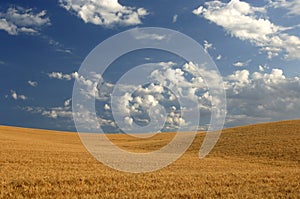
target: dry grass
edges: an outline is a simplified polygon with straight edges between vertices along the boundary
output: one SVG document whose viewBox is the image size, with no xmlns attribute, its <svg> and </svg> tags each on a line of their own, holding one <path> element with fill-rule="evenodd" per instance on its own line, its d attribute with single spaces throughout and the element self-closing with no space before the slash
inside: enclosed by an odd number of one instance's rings
<svg viewBox="0 0 300 199">
<path fill-rule="evenodd" d="M 0 198 L 133 198 L 214 198 L 218 197 L 225 198 L 300 198 L 300 120 L 248 126 L 229 129 L 224 130 L 219 141 L 211 153 L 202 160 L 198 159 L 198 151 L 203 139 L 204 134 L 200 133 L 185 155 L 168 167 L 156 172 L 141 174 L 132 174 L 115 171 L 101 164 L 91 157 L 80 142 L 77 134 L 40 130 L 26 129 L 11 127 L 0 127 Z M 127 150 L 140 151 L 147 151 L 159 148 L 169 141 L 174 134 L 161 134 L 145 140 L 134 139 L 127 136 L 111 135 L 111 140 Z"/>
</svg>

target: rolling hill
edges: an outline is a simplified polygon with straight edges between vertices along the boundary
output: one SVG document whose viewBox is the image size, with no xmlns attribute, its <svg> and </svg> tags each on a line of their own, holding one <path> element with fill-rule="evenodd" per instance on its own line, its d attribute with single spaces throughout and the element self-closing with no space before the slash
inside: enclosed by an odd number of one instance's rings
<svg viewBox="0 0 300 199">
<path fill-rule="evenodd" d="M 224 129 L 218 142 L 211 153 L 203 159 L 198 159 L 198 151 L 206 133 L 199 133 L 191 146 L 181 158 L 172 164 L 156 172 L 133 174 L 117 171 L 105 166 L 94 159 L 87 151 L 81 143 L 77 133 L 73 133 L 3 126 L 0 126 L 0 198 L 147 198 L 214 198 L 218 197 L 227 198 L 300 198 L 300 120 L 286 121 L 260 124 Z M 162 133 L 147 139 L 139 139 L 124 135 L 109 135 L 110 140 L 125 150 L 144 152 L 158 149 L 170 141 L 174 135 L 173 133 Z"/>
</svg>

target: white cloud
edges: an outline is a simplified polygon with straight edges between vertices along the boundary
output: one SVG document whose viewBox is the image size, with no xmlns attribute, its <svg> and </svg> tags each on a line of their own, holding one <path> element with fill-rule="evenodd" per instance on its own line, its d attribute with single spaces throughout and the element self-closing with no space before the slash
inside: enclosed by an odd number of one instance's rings
<svg viewBox="0 0 300 199">
<path fill-rule="evenodd" d="M 233 64 L 233 65 L 237 67 L 241 67 L 246 65 L 242 62 L 238 62 L 240 61 L 236 62 Z"/>
<path fill-rule="evenodd" d="M 180 87 L 188 87 L 186 86 L 191 84 L 190 83 L 186 81 L 185 77 L 184 76 L 184 71 L 179 68 L 177 68 L 173 69 L 169 67 L 165 67 L 165 68 L 154 70 L 151 74 L 151 78 L 158 81 L 158 82 L 162 82 L 162 84 L 169 87 L 170 88 L 174 88 L 178 87 L 179 88 L 178 91 L 180 91 Z"/>
<path fill-rule="evenodd" d="M 25 9 L 21 7 L 12 8 L 12 7 L 5 12 L 0 12 L 0 29 L 1 29 L 7 32 L 8 34 L 13 35 L 18 35 L 19 33 L 32 34 L 38 33 L 40 27 L 47 25 L 51 25 L 50 20 L 46 15 L 46 11 L 44 10 L 40 12 L 36 13 L 34 13 L 32 9 Z"/>
<path fill-rule="evenodd" d="M 64 105 L 65 107 L 69 107 L 72 99 L 67 99 L 66 101 L 65 99 Z"/>
<path fill-rule="evenodd" d="M 276 0 L 272 1 L 270 0 L 270 6 L 274 7 L 275 8 L 284 8 L 289 10 L 288 14 L 293 15 L 300 15 L 300 1 L 298 0 L 288 0 L 290 1 L 282 0 Z"/>
<path fill-rule="evenodd" d="M 240 71 L 236 71 L 232 74 L 227 77 L 227 80 L 229 80 L 229 82 L 226 82 L 226 86 L 228 89 L 232 89 L 232 90 L 234 94 L 238 94 L 240 92 L 240 88 L 244 86 L 244 85 L 248 85 L 250 83 L 249 76 L 250 74 L 248 70 L 238 70 Z"/>
<path fill-rule="evenodd" d="M 65 47 L 64 45 L 50 37 L 51 36 L 45 35 L 41 35 L 41 39 L 42 38 L 47 41 L 49 45 L 54 47 L 57 52 L 67 53 L 68 54 L 72 54 L 72 50 Z"/>
<path fill-rule="evenodd" d="M 270 69 L 269 66 L 265 65 L 260 65 L 259 64 L 258 69 L 260 72 L 264 72 L 266 69 Z"/>
<path fill-rule="evenodd" d="M 12 98 L 16 100 L 18 99 L 18 97 L 15 91 L 12 90 L 11 93 Z"/>
<path fill-rule="evenodd" d="M 177 112 L 173 109 L 168 115 L 166 119 L 166 123 L 168 124 L 167 127 L 167 129 L 171 129 L 178 128 L 182 125 L 186 125 L 186 121 L 182 118 L 180 112 Z"/>
<path fill-rule="evenodd" d="M 125 117 L 124 120 L 125 123 L 131 126 L 132 126 L 133 122 L 133 118 L 129 117 Z"/>
<path fill-rule="evenodd" d="M 242 40 L 246 40 L 259 47 L 263 51 L 267 52 L 269 59 L 274 56 L 278 56 L 281 52 L 285 53 L 285 58 L 290 59 L 300 59 L 300 38 L 296 36 L 290 35 L 284 32 L 292 28 L 290 27 L 284 27 L 276 25 L 270 21 L 267 17 L 263 18 L 261 16 L 266 14 L 266 7 L 256 7 L 252 6 L 248 3 L 237 0 L 232 0 L 228 3 L 223 3 L 220 1 L 210 1 L 205 3 L 205 6 L 201 6 L 193 11 L 194 14 L 199 15 L 212 22 L 224 28 L 229 34 Z"/>
<path fill-rule="evenodd" d="M 28 98 L 24 95 L 20 95 L 15 92 L 17 91 L 11 90 L 11 97 L 15 100 L 22 99 L 20 100 L 25 100 Z"/>
<path fill-rule="evenodd" d="M 191 87 L 206 88 L 207 86 L 204 80 L 200 78 L 199 77 L 199 76 L 204 77 L 206 81 L 210 81 L 210 88 L 220 88 L 221 85 L 223 85 L 222 80 L 218 77 L 220 77 L 216 70 L 207 70 L 204 65 L 204 67 L 200 67 L 191 62 L 187 62 L 189 63 L 185 63 L 182 68 L 183 68 L 184 71 L 189 73 L 196 77 L 199 81 L 193 82 L 192 80 L 191 83 L 196 84 L 189 87 Z M 185 83 L 184 85 L 186 85 Z"/>
<path fill-rule="evenodd" d="M 146 87 L 145 88 L 141 87 L 141 86 L 137 88 L 136 93 L 139 94 L 148 94 L 159 93 L 159 94 L 163 93 L 164 89 L 162 85 L 156 85 L 153 83 L 150 84 Z"/>
<path fill-rule="evenodd" d="M 55 79 L 63 80 L 67 80 L 68 81 L 74 79 L 78 77 L 78 73 L 76 72 L 74 72 L 70 74 L 64 74 L 61 72 L 52 72 L 48 74 L 48 77 Z"/>
<path fill-rule="evenodd" d="M 112 120 L 99 117 L 98 119 L 98 123 L 103 126 L 107 126 L 111 127 L 116 128 L 116 123 Z"/>
<path fill-rule="evenodd" d="M 164 62 L 155 64 L 162 66 L 154 70 L 150 75 L 151 82 L 156 82 L 145 85 L 132 88 L 133 85 L 119 85 L 119 89 L 131 88 L 127 91 L 118 96 L 115 104 L 111 104 L 110 94 L 115 85 L 100 81 L 100 88 L 97 79 L 103 80 L 102 77 L 96 74 L 92 74 L 87 77 L 76 75 L 73 76 L 82 86 L 83 91 L 87 97 L 94 96 L 100 101 L 100 105 L 99 110 L 103 110 L 104 114 L 99 116 L 97 123 L 110 129 L 114 132 L 119 132 L 120 125 L 114 122 L 111 110 L 114 110 L 121 122 L 126 128 L 131 129 L 136 124 L 149 124 L 156 120 L 165 122 L 164 128 L 168 130 L 174 129 L 180 127 L 178 125 L 189 126 L 189 118 L 183 118 L 180 111 L 184 109 L 186 114 L 190 110 L 185 107 L 180 107 L 178 100 L 178 96 L 190 99 L 197 98 L 199 103 L 197 108 L 201 111 L 201 121 L 210 121 L 212 105 L 220 103 L 216 97 L 211 95 L 210 91 L 207 87 L 205 80 L 213 80 L 212 88 L 219 87 L 223 84 L 218 80 L 216 72 L 210 71 L 206 71 L 198 67 L 201 78 L 197 73 L 197 66 L 191 62 L 185 64 L 181 67 L 172 62 Z M 300 103 L 300 84 L 299 77 L 286 77 L 282 69 L 273 68 L 269 73 L 268 66 L 258 66 L 258 72 L 250 73 L 250 70 L 238 70 L 223 78 L 227 97 L 226 99 L 228 108 L 227 126 L 232 126 L 258 122 L 287 119 L 294 119 L 299 117 Z M 70 100 L 66 100 L 63 107 L 57 107 L 44 109 L 38 113 L 47 117 L 54 118 L 64 117 L 71 118 Z M 88 111 L 84 110 L 76 114 L 88 124 L 92 118 Z M 157 105 L 164 107 L 166 114 L 164 118 L 162 112 L 149 116 L 149 110 L 156 110 Z M 64 80 L 64 74 L 62 74 L 57 77 Z M 71 78 L 72 75 L 68 75 L 67 79 Z M 105 97 L 97 96 L 98 95 L 105 95 Z"/>
<path fill-rule="evenodd" d="M 42 113 L 43 116 L 49 117 L 55 119 L 59 117 L 70 117 L 72 113 L 71 111 L 62 109 L 61 107 L 55 107 L 57 108 L 52 108 L 52 109 L 48 111 L 49 110 L 44 110 Z"/>
<path fill-rule="evenodd" d="M 73 115 L 72 110 L 70 104 L 72 99 L 71 98 L 64 101 L 64 106 L 60 107 L 61 106 L 47 108 L 41 107 L 31 107 L 27 106 L 22 109 L 26 111 L 35 114 L 39 114 L 46 117 L 54 119 L 61 118 L 73 119 Z"/>
<path fill-rule="evenodd" d="M 88 78 L 78 74 L 78 72 L 74 72 L 70 74 L 65 74 L 61 72 L 52 72 L 48 74 L 48 77 L 54 79 L 70 81 L 70 80 L 75 79 L 80 86 L 80 92 L 88 98 L 94 97 L 101 100 L 106 99 L 109 97 L 107 95 L 113 90 L 111 90 L 113 85 L 109 83 L 103 81 L 102 83 L 98 81 L 102 81 L 102 76 L 93 72 L 91 73 L 90 74 Z M 101 93 L 99 93 L 98 86 L 101 85 Z"/>
<path fill-rule="evenodd" d="M 91 72 L 88 77 L 80 75 L 79 76 L 76 72 L 75 78 L 80 87 L 80 91 L 85 97 L 89 98 L 89 99 L 94 97 L 99 100 L 108 100 L 113 90 L 113 87 L 114 85 L 108 82 L 104 81 L 104 80 L 100 74 L 97 74 L 93 72 Z"/>
<path fill-rule="evenodd" d="M 259 71 L 262 72 L 266 69 L 262 66 L 260 65 L 259 65 Z"/>
<path fill-rule="evenodd" d="M 35 107 L 25 107 L 24 110 L 31 113 L 35 114 L 39 114 L 46 117 L 54 119 L 61 118 L 65 118 L 72 119 L 72 109 L 71 111 L 70 107 L 55 107 L 51 108 Z"/>
<path fill-rule="evenodd" d="M 253 73 L 253 78 L 256 80 L 262 79 L 263 80 L 265 84 L 277 84 L 284 81 L 286 78 L 283 73 L 284 72 L 280 69 L 275 69 L 277 68 L 273 69 L 272 69 L 270 74 L 268 74 L 266 73 L 262 75 L 262 74 L 257 72 Z"/>
<path fill-rule="evenodd" d="M 148 11 L 143 8 L 137 8 L 126 6 L 121 5 L 117 0 L 103 0 L 99 1 L 93 0 L 85 1 L 87 0 L 59 0 L 60 5 L 67 10 L 75 13 L 79 17 L 86 23 L 91 23 L 96 25 L 100 25 L 106 27 L 111 27 L 117 25 L 127 26 L 132 25 L 137 25 L 142 23 L 141 20 L 144 16 L 148 15 Z"/>
<path fill-rule="evenodd" d="M 249 70 L 242 70 L 236 71 L 231 75 L 230 75 L 225 78 L 226 82 L 227 102 L 228 111 L 227 122 L 226 120 L 228 126 L 241 125 L 251 123 L 270 121 L 274 120 L 293 119 L 299 118 L 300 102 L 300 84 L 299 77 L 293 77 L 287 78 L 281 69 L 272 69 L 270 73 L 261 71 L 250 74 Z"/>
<path fill-rule="evenodd" d="M 167 67 L 171 67 L 176 65 L 176 63 L 171 61 L 167 61 L 169 62 L 162 62 L 156 63 L 160 66 Z"/>
<path fill-rule="evenodd" d="M 140 40 L 155 40 L 159 41 L 163 40 L 167 38 L 167 35 L 162 34 L 158 34 L 154 33 L 153 34 L 147 33 L 146 32 L 136 28 L 131 33 L 135 39 Z"/>
<path fill-rule="evenodd" d="M 234 80 L 236 84 L 237 83 L 244 83 L 242 84 L 246 83 L 245 84 L 249 83 L 249 71 L 247 70 L 238 70 L 240 71 L 235 71 L 233 74 L 228 76 L 229 81 L 230 80 Z"/>
<path fill-rule="evenodd" d="M 132 93 L 125 93 L 124 95 L 119 98 L 119 102 L 118 107 L 116 107 L 118 111 L 118 112 L 123 113 L 129 114 L 131 110 L 130 109 L 130 102 L 132 102 L 133 98 L 131 94 Z"/>
<path fill-rule="evenodd" d="M 178 18 L 178 16 L 179 15 L 175 14 L 172 19 L 172 23 L 176 23 Z"/>
<path fill-rule="evenodd" d="M 187 114 L 196 108 L 194 107 L 180 107 L 181 110 L 177 110 L 176 108 L 179 98 L 183 97 L 184 99 L 197 101 L 198 97 L 202 93 L 206 96 L 202 91 L 207 89 L 205 82 L 201 77 L 196 76 L 192 68 L 196 66 L 191 63 L 187 63 L 183 66 L 173 67 L 177 65 L 172 62 L 163 62 L 159 63 L 152 63 L 156 66 L 161 66 L 154 69 L 147 78 L 149 78 L 150 82 L 155 82 L 157 83 L 152 83 L 142 86 L 138 86 L 131 90 L 123 93 L 118 98 L 115 104 L 112 104 L 115 113 L 120 119 L 121 124 L 128 125 L 132 124 L 130 118 L 133 118 L 134 123 L 148 125 L 153 124 L 156 128 L 158 124 L 152 121 L 159 121 L 166 122 L 164 128 L 169 130 L 178 128 L 180 126 L 184 128 L 192 128 L 189 125 L 189 117 L 193 117 L 193 114 Z M 182 119 L 180 111 L 184 109 L 187 117 Z M 199 105 L 199 108 L 203 109 L 207 109 L 207 104 L 204 105 L 200 100 L 198 101 L 203 105 Z M 210 71 L 203 74 L 206 78 L 209 75 L 215 77 Z M 124 87 L 131 88 L 130 85 L 124 86 L 119 86 L 121 90 Z M 159 112 L 161 105 L 165 111 Z M 127 116 L 128 118 L 124 121 Z"/>
<path fill-rule="evenodd" d="M 110 106 L 107 104 L 104 105 L 104 110 L 110 110 Z"/>
<path fill-rule="evenodd" d="M 216 60 L 221 60 L 222 59 L 222 55 L 219 54 L 216 58 Z"/>
<path fill-rule="evenodd" d="M 204 40 L 204 48 L 205 52 L 208 52 L 208 50 L 213 48 L 213 44 L 208 42 L 207 40 Z"/>
<path fill-rule="evenodd" d="M 0 29 L 1 29 L 7 32 L 12 35 L 16 35 L 18 34 L 17 27 L 17 26 L 13 24 L 8 22 L 6 19 L 2 18 L 0 20 Z"/>
<path fill-rule="evenodd" d="M 144 98 L 144 102 L 146 106 L 155 106 L 159 103 L 157 99 L 152 95 L 145 95 Z"/>
<path fill-rule="evenodd" d="M 30 80 L 27 82 L 30 86 L 35 87 L 39 84 L 35 81 L 32 81 Z"/>
<path fill-rule="evenodd" d="M 251 59 L 248 60 L 244 62 L 238 61 L 233 64 L 233 66 L 238 67 L 244 67 L 248 65 L 251 61 Z"/>
<path fill-rule="evenodd" d="M 156 40 L 160 41 L 161 40 L 165 39 L 166 36 L 165 35 L 153 34 L 142 34 L 140 35 L 136 35 L 136 36 L 135 38 L 139 40 L 143 39 Z"/>
</svg>

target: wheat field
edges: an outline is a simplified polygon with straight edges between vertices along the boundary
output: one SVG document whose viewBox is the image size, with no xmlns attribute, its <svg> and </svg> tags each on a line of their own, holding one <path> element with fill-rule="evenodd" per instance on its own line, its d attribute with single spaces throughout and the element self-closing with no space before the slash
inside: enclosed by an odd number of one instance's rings
<svg viewBox="0 0 300 199">
<path fill-rule="evenodd" d="M 87 151 L 81 143 L 77 133 L 61 132 L 34 129 L 0 126 L 0 198 L 300 198 L 300 120 L 294 120 L 232 128 L 223 130 L 218 143 L 209 155 L 203 159 L 198 159 L 198 151 L 205 135 L 204 133 L 199 133 L 188 151 L 178 160 L 172 164 L 156 172 L 133 174 L 117 171 L 105 166 L 94 159 Z M 108 135 L 115 144 L 126 150 L 143 152 L 155 150 L 163 146 L 171 140 L 174 135 L 173 133 L 162 133 L 147 139 L 138 139 L 123 135 Z"/>
</svg>

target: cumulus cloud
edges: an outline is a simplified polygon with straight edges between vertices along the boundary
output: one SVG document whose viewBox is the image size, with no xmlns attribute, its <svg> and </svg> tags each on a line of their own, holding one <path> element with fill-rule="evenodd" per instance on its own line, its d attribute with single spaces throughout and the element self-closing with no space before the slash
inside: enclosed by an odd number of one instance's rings
<svg viewBox="0 0 300 199">
<path fill-rule="evenodd" d="M 65 74 L 61 72 L 50 72 L 52 73 L 48 73 L 48 77 L 52 79 L 64 80 L 69 81 L 73 79 L 76 80 L 79 85 L 80 83 L 82 94 L 89 98 L 94 97 L 98 99 L 106 99 L 110 96 L 105 95 L 107 94 L 112 91 L 112 89 L 111 91 L 113 85 L 107 82 L 102 81 L 102 76 L 98 74 L 93 73 L 95 72 L 90 73 L 89 77 L 80 76 L 77 71 L 69 74 Z M 100 87 L 101 87 L 102 94 L 98 92 Z"/>
<path fill-rule="evenodd" d="M 256 7 L 252 6 L 248 3 L 237 0 L 232 0 L 228 3 L 224 3 L 220 1 L 210 1 L 205 3 L 205 6 L 201 6 L 193 11 L 194 14 L 201 16 L 210 21 L 224 28 L 229 34 L 242 40 L 246 40 L 259 47 L 262 51 L 267 52 L 269 58 L 277 56 L 281 53 L 285 53 L 285 58 L 290 59 L 300 59 L 300 38 L 296 36 L 287 34 L 286 31 L 292 28 L 290 27 L 284 27 L 276 25 L 270 21 L 267 17 L 263 18 L 262 15 L 266 15 L 266 7 Z"/>
<path fill-rule="evenodd" d="M 247 70 L 238 70 L 240 71 L 236 71 L 232 74 L 228 76 L 229 81 L 230 80 L 234 80 L 236 84 L 237 83 L 247 83 L 245 84 L 249 83 L 249 71 Z"/>
<path fill-rule="evenodd" d="M 285 77 L 283 70 L 274 68 L 269 72 L 266 72 L 270 69 L 266 66 L 261 66 L 264 70 L 252 73 L 248 70 L 238 70 L 223 78 L 227 95 L 227 110 L 228 116 L 226 122 L 226 126 L 233 126 L 259 122 L 298 118 L 298 112 L 300 109 L 300 77 Z M 213 97 L 207 88 L 204 79 L 200 77 L 194 77 L 187 79 L 186 73 L 193 74 L 193 63 L 186 63 L 184 66 L 171 68 L 167 67 L 158 71 L 154 71 L 151 75 L 164 84 L 168 88 L 175 88 L 181 94 L 190 98 L 195 97 L 199 100 L 199 110 L 203 111 L 201 118 L 202 121 L 209 121 L 212 105 Z M 145 114 L 141 111 L 141 107 L 148 109 L 159 104 L 164 104 L 167 111 L 167 116 L 165 119 L 165 130 L 173 129 L 181 125 L 189 124 L 181 117 L 180 112 L 176 105 L 171 104 L 172 100 L 176 99 L 177 95 L 171 100 L 170 96 L 166 95 L 167 91 L 160 85 L 149 84 L 148 86 L 137 89 L 136 96 L 126 93 L 124 100 L 120 104 L 124 105 L 122 110 L 130 115 L 136 116 L 140 113 Z M 203 76 L 210 75 L 213 80 L 214 74 L 208 74 Z M 133 123 L 139 119 L 133 117 Z M 128 119 L 127 123 L 132 121 Z"/>
<path fill-rule="evenodd" d="M 173 109 L 168 115 L 166 119 L 166 129 L 175 129 L 182 125 L 186 125 L 186 121 L 182 118 L 180 111 L 176 111 L 176 107 L 172 107 Z"/>
<path fill-rule="evenodd" d="M 262 71 L 251 73 L 247 70 L 242 70 L 236 71 L 231 75 L 225 77 L 226 85 L 228 113 L 227 120 L 227 126 L 243 125 L 244 124 L 269 121 L 278 120 L 299 118 L 300 102 L 300 84 L 299 77 L 293 77 L 287 78 L 282 70 L 274 68 L 269 73 Z"/>
<path fill-rule="evenodd" d="M 178 18 L 178 16 L 179 15 L 175 14 L 172 19 L 172 23 L 176 23 Z"/>
<path fill-rule="evenodd" d="M 39 84 L 35 81 L 32 81 L 30 80 L 27 82 L 30 86 L 35 87 Z"/>
<path fill-rule="evenodd" d="M 176 65 L 176 63 L 171 61 L 167 61 L 169 62 L 160 62 L 156 64 L 163 67 L 172 67 Z"/>
<path fill-rule="evenodd" d="M 129 117 L 125 117 L 124 120 L 125 123 L 131 126 L 132 126 L 133 122 L 133 118 Z"/>
<path fill-rule="evenodd" d="M 64 80 L 69 81 L 73 79 L 77 81 L 78 84 L 82 87 L 81 92 L 83 92 L 86 97 L 95 97 L 99 99 L 102 98 L 106 99 L 108 97 L 104 95 L 112 90 L 112 85 L 108 83 L 103 81 L 102 76 L 93 72 L 90 73 L 89 77 L 85 77 L 81 75 L 78 74 L 78 72 L 74 72 L 69 74 L 65 74 L 61 72 L 52 72 L 47 74 L 49 78 L 53 79 Z M 98 91 L 100 87 L 103 92 L 101 95 Z"/>
<path fill-rule="evenodd" d="M 266 69 L 262 66 L 260 65 L 259 65 L 259 71 L 262 72 Z"/>
<path fill-rule="evenodd" d="M 288 0 L 290 1 L 282 0 L 276 0 L 272 1 L 270 0 L 270 6 L 274 7 L 275 8 L 284 8 L 288 10 L 289 11 L 288 14 L 293 15 L 300 15 L 300 1 L 296 0 Z"/>
<path fill-rule="evenodd" d="M 193 115 L 187 114 L 192 111 L 191 107 L 182 107 L 177 109 L 179 103 L 177 98 L 182 96 L 187 100 L 192 100 L 192 98 L 197 101 L 198 97 L 202 94 L 200 90 L 208 88 L 201 88 L 205 83 L 201 77 L 195 77 L 193 73 L 188 72 L 188 65 L 183 70 L 182 66 L 178 66 L 173 62 L 160 62 L 154 63 L 157 67 L 153 71 L 149 72 L 149 76 L 147 78 L 151 83 L 144 85 L 137 86 L 131 85 L 118 85 L 118 90 L 122 90 L 116 99 L 115 96 L 112 104 L 108 105 L 110 98 L 104 99 L 100 99 L 101 103 L 99 109 L 104 111 L 101 117 L 108 119 L 112 119 L 116 116 L 118 123 L 118 127 L 123 127 L 130 130 L 136 126 L 136 124 L 144 126 L 153 125 L 156 127 L 162 124 L 164 130 L 168 129 L 169 130 L 178 128 L 184 126 L 190 128 L 186 119 L 182 117 L 181 112 L 183 108 L 186 113 L 187 117 L 193 117 Z M 107 92 L 101 88 L 101 94 L 112 97 L 104 93 Z M 111 110 L 114 112 L 115 116 L 109 115 L 109 114 Z M 206 104 L 198 107 L 206 107 Z M 108 92 L 112 92 L 111 88 Z"/>
<path fill-rule="evenodd" d="M 82 92 L 88 98 L 92 96 L 96 98 L 96 108 L 98 117 L 95 128 L 102 127 L 108 129 L 107 132 L 121 132 L 119 122 L 127 128 L 132 129 L 136 124 L 145 126 L 156 120 L 165 122 L 162 131 L 170 131 L 182 126 L 190 127 L 189 120 L 194 116 L 188 114 L 191 109 L 199 109 L 201 112 L 201 129 L 206 128 L 210 121 L 211 113 L 213 106 L 218 104 L 223 100 L 227 100 L 227 115 L 226 126 L 232 126 L 260 122 L 287 119 L 294 119 L 299 117 L 300 103 L 300 77 L 287 77 L 282 69 L 275 68 L 271 69 L 267 66 L 258 66 L 258 72 L 251 72 L 245 69 L 241 70 L 237 70 L 223 78 L 226 92 L 226 99 L 220 99 L 211 93 L 206 84 L 207 79 L 211 80 L 213 88 L 222 86 L 222 82 L 219 81 L 215 72 L 199 68 L 190 61 L 180 66 L 172 62 L 155 63 L 159 66 L 149 73 L 149 83 L 145 85 L 141 85 L 133 88 L 133 85 L 119 85 L 119 89 L 128 89 L 115 99 L 115 104 L 112 99 L 111 94 L 116 85 L 106 82 L 100 75 L 92 73 L 87 76 L 75 75 L 74 77 L 79 84 L 82 84 Z M 71 118 L 70 99 L 64 101 L 64 106 L 45 109 L 40 109 L 35 111 L 49 118 Z M 198 105 L 191 107 L 181 107 L 178 97 L 189 99 L 197 99 Z M 89 111 L 82 109 L 83 110 L 75 114 L 88 124 L 94 119 Z M 58 79 L 66 79 L 62 73 Z M 160 112 L 159 106 L 164 108 L 165 112 Z M 117 115 L 121 119 L 116 122 L 115 117 Z M 186 117 L 182 116 L 183 110 Z M 67 79 L 72 78 L 68 76 Z"/>
<path fill-rule="evenodd" d="M 46 41 L 47 41 L 50 46 L 54 47 L 57 52 L 67 53 L 68 54 L 72 54 L 72 50 L 70 48 L 66 48 L 63 44 L 57 41 L 51 37 L 47 35 L 41 35 L 41 39 L 42 38 Z"/>
<path fill-rule="evenodd" d="M 72 99 L 67 99 L 66 101 L 65 99 L 64 105 L 65 107 L 69 107 Z"/>
<path fill-rule="evenodd" d="M 48 78 L 49 77 L 53 79 L 66 80 L 68 81 L 74 79 L 78 77 L 78 73 L 76 72 L 74 72 L 70 74 L 64 74 L 61 72 L 52 72 L 48 74 Z"/>
<path fill-rule="evenodd" d="M 204 49 L 206 53 L 208 50 L 213 48 L 213 44 L 208 42 L 207 40 L 204 40 Z"/>
<path fill-rule="evenodd" d="M 137 8 L 126 6 L 121 5 L 117 0 L 103 0 L 99 1 L 91 0 L 85 1 L 87 0 L 59 0 L 60 5 L 67 10 L 74 13 L 79 17 L 86 23 L 91 23 L 96 25 L 100 25 L 106 27 L 111 27 L 117 25 L 127 26 L 132 25 L 137 25 L 142 23 L 141 19 L 147 15 L 148 15 L 148 11 L 143 8 Z"/>
<path fill-rule="evenodd" d="M 239 67 L 245 66 L 246 65 L 242 62 L 238 62 L 240 61 L 236 62 L 232 65 L 234 66 Z"/>
<path fill-rule="evenodd" d="M 233 65 L 233 66 L 238 67 L 244 67 L 248 65 L 251 61 L 251 59 L 248 60 L 244 62 L 240 61 L 235 62 Z"/>
<path fill-rule="evenodd" d="M 110 106 L 107 104 L 104 105 L 104 110 L 108 111 L 109 109 L 110 111 Z"/>
<path fill-rule="evenodd" d="M 163 40 L 167 38 L 167 35 L 154 33 L 153 34 L 147 33 L 146 32 L 141 30 L 137 28 L 135 28 L 131 33 L 134 38 L 138 40 L 144 40 L 148 41 L 153 40 L 159 41 Z"/>
<path fill-rule="evenodd" d="M 44 10 L 40 12 L 36 13 L 31 9 L 27 9 L 20 7 L 13 8 L 11 7 L 5 12 L 0 12 L 0 29 L 5 30 L 8 34 L 13 35 L 17 35 L 20 33 L 30 34 L 34 34 L 38 33 L 40 28 L 44 26 L 49 25 L 51 24 L 50 20 L 46 15 L 46 11 Z"/>
<path fill-rule="evenodd" d="M 258 69 L 260 72 L 265 72 L 263 71 L 268 70 L 271 68 L 267 65 L 260 65 L 259 64 Z"/>
<path fill-rule="evenodd" d="M 59 117 L 68 117 L 68 118 L 72 117 L 72 111 L 71 111 L 68 109 L 60 107 L 53 107 L 55 108 L 51 108 L 48 110 L 44 110 L 42 111 L 42 115 L 48 117 L 55 119 Z"/>
<path fill-rule="evenodd" d="M 59 119 L 63 118 L 69 120 L 67 121 L 73 120 L 73 115 L 71 107 L 71 100 L 73 99 L 66 99 L 63 104 L 65 106 L 48 107 L 50 108 L 40 107 L 35 107 L 27 106 L 22 109 L 33 114 L 38 114 L 48 118 L 55 119 Z"/>
<path fill-rule="evenodd" d="M 11 97 L 15 100 L 22 99 L 20 100 L 25 100 L 28 98 L 24 95 L 21 95 L 17 94 L 17 92 L 13 90 L 11 90 Z"/>
<path fill-rule="evenodd" d="M 99 125 L 106 127 L 108 127 L 112 130 L 113 127 L 115 131 L 116 127 L 116 122 L 115 124 L 114 120 L 102 118 L 103 117 L 98 117 L 98 121 Z"/>
<path fill-rule="evenodd" d="M 144 39 L 151 40 L 157 40 L 159 41 L 165 39 L 166 37 L 165 35 L 153 34 L 146 34 L 142 33 L 144 34 L 135 35 L 135 38 L 139 40 L 146 40 Z"/>
<path fill-rule="evenodd" d="M 72 117 L 72 110 L 71 112 L 70 107 L 55 107 L 51 108 L 35 107 L 25 107 L 24 110 L 31 113 L 35 114 L 39 114 L 46 117 L 54 119 L 61 118 L 66 118 L 71 119 Z"/>
</svg>

